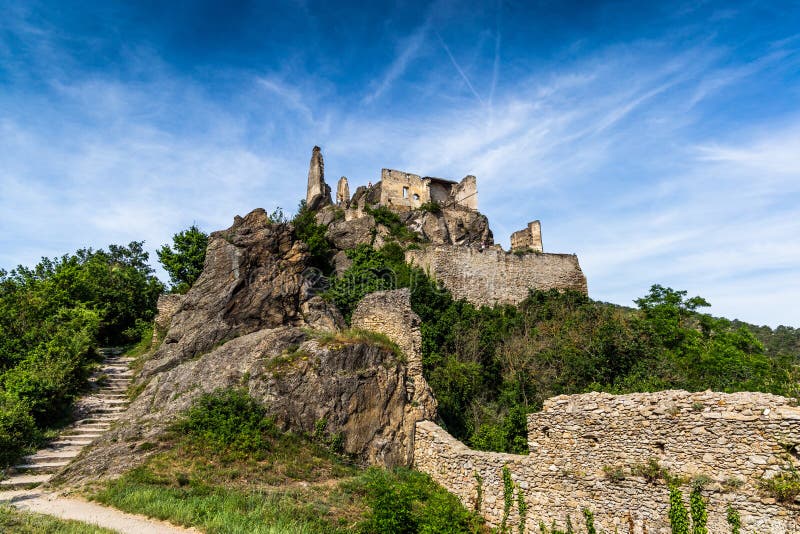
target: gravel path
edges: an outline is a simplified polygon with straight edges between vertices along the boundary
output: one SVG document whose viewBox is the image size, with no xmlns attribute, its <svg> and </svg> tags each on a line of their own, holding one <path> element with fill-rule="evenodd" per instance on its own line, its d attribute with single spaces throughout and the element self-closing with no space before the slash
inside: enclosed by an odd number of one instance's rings
<svg viewBox="0 0 800 534">
<path fill-rule="evenodd" d="M 165 522 L 150 519 L 145 517 L 122 512 L 116 509 L 74 498 L 67 498 L 34 490 L 17 490 L 0 492 L 0 503 L 8 503 L 18 509 L 50 515 L 65 519 L 77 520 L 111 529 L 124 534 L 175 534 L 198 533 L 196 529 L 188 529 L 177 527 Z"/>
</svg>

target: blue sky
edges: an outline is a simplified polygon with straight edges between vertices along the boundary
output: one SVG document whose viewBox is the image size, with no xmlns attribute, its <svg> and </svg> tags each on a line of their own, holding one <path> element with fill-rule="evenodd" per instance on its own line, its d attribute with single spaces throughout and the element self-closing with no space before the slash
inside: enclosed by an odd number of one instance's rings
<svg viewBox="0 0 800 534">
<path fill-rule="evenodd" d="M 655 282 L 704 296 L 713 304 L 711 312 L 760 324 L 800 326 L 800 2 L 527 2 L 521 1 L 357 2 L 9 2 L 0 1 L 0 266 L 7 269 L 80 248 L 144 239 L 151 252 L 193 222 L 208 231 L 229 227 L 234 216 L 258 207 L 294 209 L 304 192 L 311 147 L 323 147 L 329 184 L 345 174 L 353 186 L 377 180 L 382 166 L 450 178 L 477 175 L 480 209 L 489 216 L 497 240 L 507 246 L 509 234 L 534 219 L 542 220 L 545 251 L 578 253 L 593 298 L 629 305 Z"/>
</svg>

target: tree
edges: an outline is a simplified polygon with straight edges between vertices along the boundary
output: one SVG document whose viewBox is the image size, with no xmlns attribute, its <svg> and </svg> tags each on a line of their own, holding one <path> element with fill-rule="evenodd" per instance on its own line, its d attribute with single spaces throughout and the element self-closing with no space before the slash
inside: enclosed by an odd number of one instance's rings
<svg viewBox="0 0 800 534">
<path fill-rule="evenodd" d="M 169 275 L 172 286 L 171 291 L 177 293 L 186 293 L 200 275 L 203 269 L 208 240 L 208 236 L 194 225 L 188 229 L 173 235 L 173 242 L 174 250 L 168 245 L 164 245 L 156 252 L 160 262 Z"/>
</svg>

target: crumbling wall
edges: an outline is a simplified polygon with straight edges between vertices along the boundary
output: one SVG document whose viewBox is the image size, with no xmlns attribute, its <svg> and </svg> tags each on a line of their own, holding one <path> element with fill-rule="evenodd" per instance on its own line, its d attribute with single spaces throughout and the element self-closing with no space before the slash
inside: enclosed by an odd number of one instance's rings
<svg viewBox="0 0 800 534">
<path fill-rule="evenodd" d="M 529 222 L 525 229 L 513 233 L 510 237 L 511 251 L 524 251 L 529 250 L 537 252 L 543 252 L 541 229 L 541 225 L 539 220 Z"/>
<path fill-rule="evenodd" d="M 546 402 L 542 412 L 529 415 L 530 455 L 514 455 L 470 450 L 431 421 L 417 423 L 415 443 L 415 465 L 460 498 L 467 507 L 476 508 L 479 476 L 482 494 L 479 510 L 493 527 L 502 522 L 504 501 L 502 471 L 506 465 L 518 490 L 528 506 L 526 531 L 537 532 L 539 520 L 549 526 L 553 520 L 563 529 L 568 514 L 576 525 L 581 522 L 584 507 L 594 512 L 598 530 L 628 532 L 632 522 L 636 533 L 669 533 L 667 484 L 661 480 L 649 481 L 636 473 L 634 466 L 654 458 L 674 476 L 682 476 L 684 497 L 691 491 L 691 478 L 708 477 L 703 496 L 708 499 L 709 533 L 730 532 L 725 513 L 729 505 L 741 514 L 744 533 L 800 533 L 800 504 L 782 504 L 759 489 L 761 477 L 769 477 L 793 459 L 789 451 L 800 442 L 800 411 L 789 399 L 761 393 L 728 394 L 705 392 L 666 391 L 655 393 L 614 396 L 598 393 L 557 397 Z M 516 504 L 509 517 L 510 526 L 520 521 Z M 619 476 L 612 478 L 603 469 L 620 468 Z"/>
<path fill-rule="evenodd" d="M 477 248 L 457 246 L 430 246 L 424 249 L 406 251 L 406 261 L 422 268 L 451 291 L 455 299 L 463 298 L 476 305 L 517 304 L 526 298 L 530 289 L 573 289 L 584 293 L 588 292 L 586 280 L 575 255 L 534 253 L 518 255 L 491 248 L 481 251 Z"/>
<path fill-rule="evenodd" d="M 388 169 L 382 169 L 381 178 L 380 204 L 389 207 L 397 209 L 414 209 L 418 208 L 423 204 L 430 202 L 430 191 L 427 183 L 419 176 L 414 174 Z"/>
<path fill-rule="evenodd" d="M 353 328 L 367 330 L 383 334 L 398 345 L 405 357 L 409 375 L 413 377 L 413 381 L 430 391 L 422 373 L 422 359 L 421 350 L 422 340 L 420 327 L 421 320 L 411 307 L 410 292 L 408 288 L 395 290 L 374 292 L 365 296 L 357 306 L 352 315 L 351 324 Z"/>
<path fill-rule="evenodd" d="M 163 338 L 169 328 L 173 317 L 179 308 L 184 299 L 184 295 L 176 294 L 164 294 L 159 296 L 157 303 L 157 314 L 154 321 L 152 344 L 157 345 Z"/>
<path fill-rule="evenodd" d="M 477 180 L 475 176 L 467 175 L 460 183 L 452 185 L 451 196 L 455 204 L 469 209 L 477 211 L 478 207 L 477 198 Z"/>
<path fill-rule="evenodd" d="M 598 464 L 627 466 L 657 458 L 665 467 L 690 474 L 712 474 L 721 478 L 745 478 L 763 474 L 772 475 L 785 465 L 786 447 L 800 446 L 800 411 L 788 398 L 760 393 L 746 393 L 721 394 L 708 391 L 695 393 L 678 390 L 616 396 L 603 393 L 593 393 L 577 396 L 560 396 L 546 400 L 543 411 L 529 415 L 529 450 L 536 456 L 567 470 L 585 470 Z"/>
</svg>

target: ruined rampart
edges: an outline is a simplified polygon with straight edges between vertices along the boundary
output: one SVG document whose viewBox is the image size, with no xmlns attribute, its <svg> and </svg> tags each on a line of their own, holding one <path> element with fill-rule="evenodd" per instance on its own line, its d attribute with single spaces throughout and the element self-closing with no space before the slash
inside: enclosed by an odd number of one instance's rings
<svg viewBox="0 0 800 534">
<path fill-rule="evenodd" d="M 477 248 L 454 246 L 430 246 L 424 249 L 406 251 L 406 261 L 420 267 L 444 285 L 458 299 L 463 298 L 476 305 L 517 304 L 526 298 L 530 289 L 571 289 L 588 293 L 586 279 L 575 255 L 540 253 L 516 254 L 505 252 L 493 247 L 481 251 Z"/>
<path fill-rule="evenodd" d="M 153 345 L 158 344 L 163 338 L 169 327 L 173 317 L 177 311 L 184 299 L 184 295 L 176 294 L 164 294 L 159 296 L 157 303 L 157 313 L 154 322 L 153 334 L 152 341 Z"/>
<path fill-rule="evenodd" d="M 502 470 L 505 465 L 527 505 L 526 532 L 537 532 L 540 520 L 549 526 L 553 521 L 563 529 L 568 515 L 576 526 L 582 521 L 584 507 L 594 513 L 598 530 L 628 532 L 632 523 L 635 533 L 668 533 L 669 489 L 663 480 L 647 481 L 639 465 L 654 459 L 672 476 L 682 477 L 685 497 L 691 490 L 691 480 L 707 479 L 703 495 L 708 499 L 709 533 L 730 532 L 726 519 L 728 505 L 740 512 L 744 533 L 800 533 L 800 504 L 782 504 L 759 489 L 761 477 L 770 477 L 793 460 L 800 442 L 800 410 L 783 397 L 754 393 L 725 394 L 706 392 L 692 394 L 678 390 L 656 393 L 613 396 L 602 393 L 551 398 L 540 413 L 529 415 L 530 455 L 515 455 L 469 450 L 431 421 L 417 423 L 415 443 L 415 465 L 456 495 L 471 509 L 477 506 L 493 527 L 501 523 L 504 511 Z M 519 520 L 518 507 L 514 505 L 507 522 L 515 526 Z M 478 485 L 483 495 L 477 504 Z"/>
</svg>

